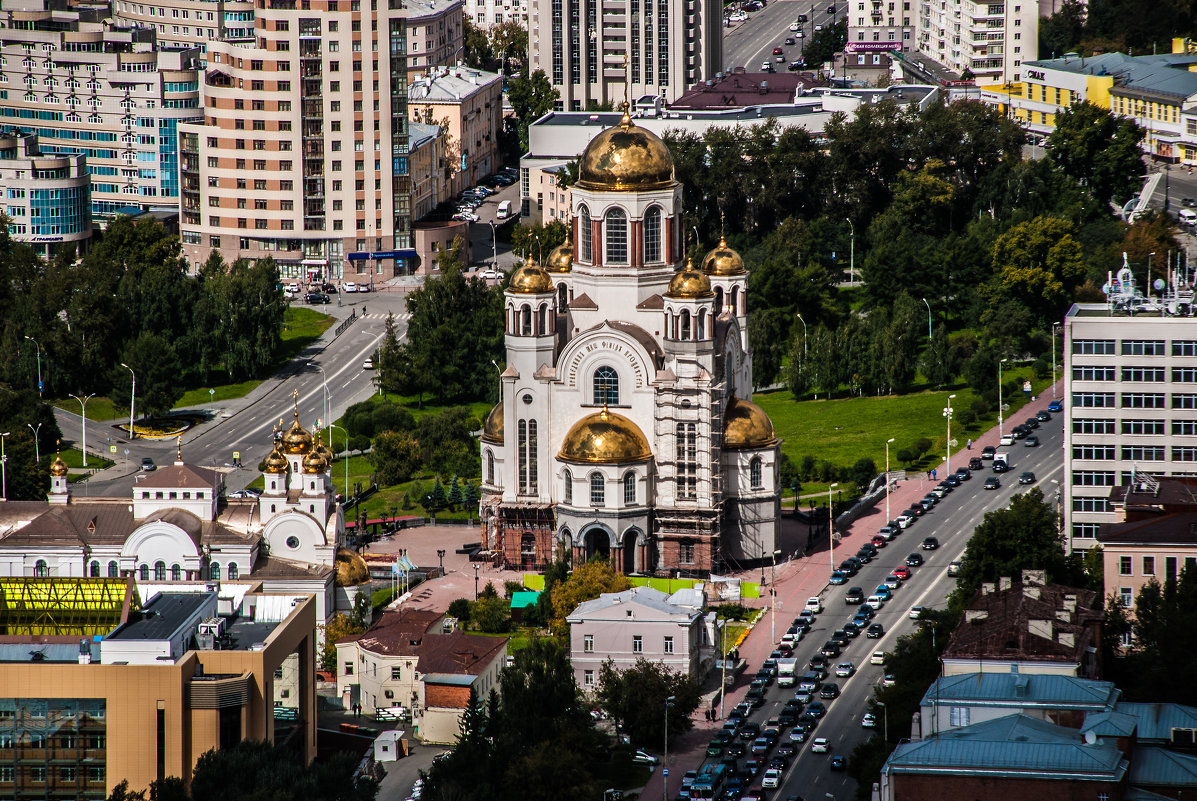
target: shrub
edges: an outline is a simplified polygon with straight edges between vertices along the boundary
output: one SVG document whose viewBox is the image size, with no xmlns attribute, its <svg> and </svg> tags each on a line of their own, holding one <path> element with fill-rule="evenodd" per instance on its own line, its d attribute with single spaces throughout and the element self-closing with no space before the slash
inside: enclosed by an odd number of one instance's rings
<svg viewBox="0 0 1197 801">
<path fill-rule="evenodd" d="M 914 443 L 914 448 L 918 455 L 920 457 L 930 451 L 934 443 L 929 439 L 924 437 L 919 439 Z"/>
<path fill-rule="evenodd" d="M 375 405 L 372 414 L 373 431 L 377 432 L 382 431 L 412 431 L 416 428 L 415 420 L 410 411 L 394 403 L 384 403 Z"/>
<path fill-rule="evenodd" d="M 505 593 L 507 598 L 509 599 L 513 597 L 514 593 L 524 591 L 524 586 L 519 581 L 505 581 Z"/>
<path fill-rule="evenodd" d="M 484 595 L 478 601 L 473 604 L 472 615 L 474 621 L 480 630 L 486 633 L 501 633 L 507 630 L 510 624 L 509 609 L 509 602 L 495 596 Z"/>
<path fill-rule="evenodd" d="M 726 619 L 741 620 L 745 620 L 749 617 L 750 610 L 741 604 L 725 603 L 717 606 L 715 610 L 718 616 Z"/>
<path fill-rule="evenodd" d="M 448 615 L 463 621 L 468 621 L 471 616 L 471 602 L 465 598 L 460 598 L 450 602 L 447 612 Z"/>
</svg>

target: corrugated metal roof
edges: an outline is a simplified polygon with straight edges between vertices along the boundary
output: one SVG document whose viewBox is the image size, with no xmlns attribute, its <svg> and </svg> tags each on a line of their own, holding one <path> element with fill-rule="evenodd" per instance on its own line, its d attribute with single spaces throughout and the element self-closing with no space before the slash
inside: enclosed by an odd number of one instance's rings
<svg viewBox="0 0 1197 801">
<path fill-rule="evenodd" d="M 1157 787 L 1190 787 L 1197 786 L 1197 756 L 1183 754 L 1152 746 L 1140 746 L 1135 749 L 1130 767 L 1129 780 L 1130 784 Z"/>
<path fill-rule="evenodd" d="M 982 706 L 1049 706 L 1054 708 L 1103 710 L 1112 708 L 1120 696 L 1120 692 L 1113 683 L 1070 676 L 1016 673 L 971 673 L 951 676 L 940 676 L 923 697 L 922 705 L 964 704 Z"/>
<path fill-rule="evenodd" d="M 1133 716 L 1137 719 L 1137 737 L 1139 741 L 1152 740 L 1167 742 L 1171 740 L 1172 728 L 1197 729 L 1197 708 L 1173 703 L 1154 703 L 1122 702 L 1115 705 L 1115 711 Z"/>
</svg>

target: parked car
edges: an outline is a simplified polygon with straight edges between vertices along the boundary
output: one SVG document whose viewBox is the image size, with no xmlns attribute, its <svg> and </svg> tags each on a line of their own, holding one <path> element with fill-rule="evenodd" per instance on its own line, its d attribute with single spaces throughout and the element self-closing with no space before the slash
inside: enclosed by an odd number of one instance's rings
<svg viewBox="0 0 1197 801">
<path fill-rule="evenodd" d="M 971 479 L 971 464 L 970 467 L 961 467 L 956 470 L 954 475 L 963 482 Z M 980 467 L 976 468 L 980 470 Z"/>
<path fill-rule="evenodd" d="M 993 446 L 985 446 L 982 450 L 982 459 L 987 460 L 993 459 L 997 449 Z"/>
<path fill-rule="evenodd" d="M 342 291 L 348 293 L 353 293 L 357 292 L 357 286 L 355 282 L 349 281 L 345 281 L 342 285 Z"/>
<path fill-rule="evenodd" d="M 656 765 L 658 761 L 658 758 L 651 754 L 643 750 L 636 750 L 632 755 L 632 761 L 637 763 L 651 765 Z"/>
<path fill-rule="evenodd" d="M 1053 400 L 1048 404 L 1047 411 L 1054 413 L 1058 413 L 1062 412 L 1062 402 L 1058 400 Z"/>
<path fill-rule="evenodd" d="M 842 585 L 847 583 L 849 576 L 839 570 L 833 572 L 829 578 L 829 584 L 836 585 Z"/>
<path fill-rule="evenodd" d="M 790 62 L 788 66 L 788 71 L 797 71 L 802 70 L 805 66 L 804 59 L 800 58 Z"/>
<path fill-rule="evenodd" d="M 983 461 L 979 456 L 970 458 L 968 466 L 970 470 L 979 470 L 983 469 Z"/>
<path fill-rule="evenodd" d="M 310 292 L 305 295 L 305 301 L 309 304 L 326 304 L 330 302 L 330 298 L 328 295 L 321 292 Z"/>
<path fill-rule="evenodd" d="M 1035 419 L 1040 422 L 1046 422 L 1051 420 L 1052 418 L 1051 412 L 1046 410 L 1041 410 L 1036 414 Z"/>
</svg>

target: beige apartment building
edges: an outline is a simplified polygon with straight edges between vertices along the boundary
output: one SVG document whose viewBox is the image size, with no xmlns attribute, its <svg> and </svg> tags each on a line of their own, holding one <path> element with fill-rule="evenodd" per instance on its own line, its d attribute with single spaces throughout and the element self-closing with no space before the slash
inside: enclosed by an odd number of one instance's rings
<svg viewBox="0 0 1197 801">
<path fill-rule="evenodd" d="M 463 0 L 405 0 L 409 46 L 409 82 L 432 68 L 460 63 L 464 42 L 463 17 Z"/>
<path fill-rule="evenodd" d="M 39 145 L 45 153 L 75 152 L 84 154 L 91 177 L 91 217 L 99 223 L 125 210 L 174 209 L 179 202 L 178 125 L 200 117 L 196 49 L 162 49 L 153 29 L 132 27 L 103 19 L 94 8 L 73 8 L 64 0 L 6 0 L 0 7 L 0 127 L 38 135 Z"/>
<path fill-rule="evenodd" d="M 409 89 L 409 108 L 413 122 L 443 125 L 447 134 L 445 150 L 448 195 L 455 195 L 496 171 L 499 165 L 498 139 L 502 110 L 502 78 L 498 74 L 460 66 L 435 68 L 413 82 Z"/>
<path fill-rule="evenodd" d="M 527 0 L 465 0 L 465 14 L 473 22 L 475 26 L 484 30 L 503 23 L 517 23 L 523 27 L 527 28 Z"/>
<path fill-rule="evenodd" d="M 917 49 L 953 72 L 962 75 L 967 68 L 980 85 L 1014 83 L 1022 79 L 1023 63 L 1038 58 L 1038 0 L 918 0 Z M 866 3 L 856 0 L 852 6 L 868 5 L 868 20 L 878 19 L 873 11 L 883 4 L 870 0 Z M 859 48 L 861 31 L 850 31 L 850 40 Z M 889 13 L 890 0 L 885 0 L 885 22 L 897 15 Z M 854 20 L 862 16 L 859 10 L 854 10 L 851 15 Z M 872 37 L 873 28 L 869 30 L 868 37 Z"/>
<path fill-rule="evenodd" d="M 162 44 L 169 47 L 183 48 L 196 47 L 202 52 L 206 52 L 208 41 L 223 39 L 248 39 L 254 36 L 254 0 L 116 0 L 112 4 L 113 14 L 116 19 L 135 26 L 153 28 Z"/>
</svg>

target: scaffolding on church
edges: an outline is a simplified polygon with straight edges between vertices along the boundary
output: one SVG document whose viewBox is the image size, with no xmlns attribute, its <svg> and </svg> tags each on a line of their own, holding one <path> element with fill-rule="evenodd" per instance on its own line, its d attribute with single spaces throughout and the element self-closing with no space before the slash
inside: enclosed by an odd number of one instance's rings
<svg viewBox="0 0 1197 801">
<path fill-rule="evenodd" d="M 533 571 L 546 569 L 554 559 L 553 541 L 555 532 L 556 520 L 554 507 L 550 504 L 522 502 L 500 504 L 496 509 L 495 524 L 495 541 L 492 547 L 502 567 Z"/>
</svg>

